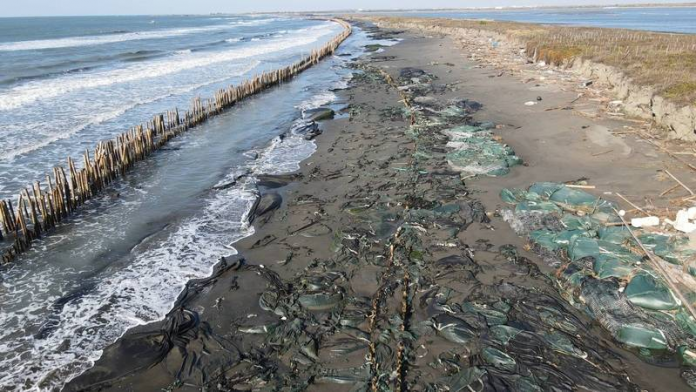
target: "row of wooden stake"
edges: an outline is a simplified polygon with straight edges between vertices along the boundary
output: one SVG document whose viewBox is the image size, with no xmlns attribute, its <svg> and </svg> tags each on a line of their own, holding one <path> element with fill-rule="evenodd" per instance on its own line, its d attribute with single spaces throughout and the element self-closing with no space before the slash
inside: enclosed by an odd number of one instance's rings
<svg viewBox="0 0 696 392">
<path fill-rule="evenodd" d="M 350 24 L 342 20 L 331 19 L 343 27 L 343 32 L 323 46 L 289 66 L 270 72 L 265 72 L 238 85 L 219 90 L 212 99 L 194 99 L 192 107 L 182 115 L 177 109 L 156 116 L 146 124 L 137 126 L 111 140 L 99 142 L 92 154 L 88 149 L 84 153 L 81 167 L 77 166 L 72 158 L 67 158 L 67 171 L 59 165 L 53 169 L 53 177 L 47 175 L 44 185 L 39 181 L 20 191 L 16 205 L 10 200 L 0 200 L 0 242 L 10 244 L 0 251 L 3 263 L 9 263 L 30 247 L 31 242 L 47 234 L 86 202 L 103 191 L 108 185 L 131 169 L 136 162 L 146 159 L 151 153 L 161 148 L 171 139 L 204 122 L 210 117 L 219 114 L 245 98 L 290 79 L 334 52 L 337 48 L 352 32 Z"/>
</svg>

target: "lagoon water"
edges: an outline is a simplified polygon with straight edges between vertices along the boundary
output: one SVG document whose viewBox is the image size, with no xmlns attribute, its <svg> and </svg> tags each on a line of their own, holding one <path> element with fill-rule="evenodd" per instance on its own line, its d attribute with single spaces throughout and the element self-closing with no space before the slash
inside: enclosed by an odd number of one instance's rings
<svg viewBox="0 0 696 392">
<path fill-rule="evenodd" d="M 583 8 L 560 8 L 514 9 L 470 11 L 423 11 L 389 12 L 384 14 L 400 16 L 466 19 L 484 19 L 535 23 L 601 27 L 681 33 L 696 33 L 696 7 L 633 7 L 629 8 L 609 7 Z"/>
<path fill-rule="evenodd" d="M 131 327 L 163 318 L 188 279 L 208 276 L 219 257 L 236 253 L 231 243 L 253 231 L 246 223 L 246 215 L 256 196 L 255 175 L 291 172 L 316 149 L 314 143 L 293 132 L 304 110 L 322 105 L 339 105 L 333 91 L 344 87 L 351 74 L 344 65 L 372 41 L 359 29 L 338 51 L 342 56 L 332 56 L 290 82 L 253 97 L 170 143 L 99 197 L 89 202 L 80 212 L 12 264 L 0 267 L 0 390 L 54 390 L 85 369 L 101 355 L 101 350 Z M 175 107 L 186 109 L 194 96 L 211 97 L 216 89 L 244 80 L 263 70 L 275 69 L 296 61 L 340 32 L 340 26 L 331 22 L 259 15 L 253 16 L 24 18 L 0 19 L 0 168 L 0 198 L 15 200 L 20 188 L 40 179 L 68 156 L 79 157 L 84 149 L 150 119 L 155 114 Z"/>
</svg>

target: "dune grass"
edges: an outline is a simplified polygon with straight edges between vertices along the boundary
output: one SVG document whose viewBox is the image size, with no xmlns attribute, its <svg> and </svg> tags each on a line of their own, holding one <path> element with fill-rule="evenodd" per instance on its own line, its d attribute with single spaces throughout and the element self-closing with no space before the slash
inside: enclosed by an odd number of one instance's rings
<svg viewBox="0 0 696 392">
<path fill-rule="evenodd" d="M 430 28 L 434 27 L 470 29 L 495 32 L 516 40 L 525 46 L 528 55 L 555 65 L 564 65 L 577 58 L 589 59 L 593 61 L 615 67 L 623 72 L 637 84 L 653 87 L 658 94 L 680 105 L 696 105 L 696 35 L 663 33 L 617 29 L 541 25 L 536 24 L 481 20 L 464 20 L 429 18 L 370 17 L 371 20 L 406 26 L 406 24 Z"/>
</svg>

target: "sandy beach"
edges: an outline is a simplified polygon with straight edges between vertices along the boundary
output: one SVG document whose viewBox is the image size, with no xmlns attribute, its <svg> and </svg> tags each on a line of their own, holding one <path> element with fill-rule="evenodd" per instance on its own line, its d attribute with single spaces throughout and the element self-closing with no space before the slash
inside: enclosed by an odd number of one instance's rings
<svg viewBox="0 0 696 392">
<path fill-rule="evenodd" d="M 693 178 L 693 172 L 651 144 L 623 132 L 637 124 L 617 117 L 582 115 L 600 109 L 601 102 L 577 96 L 578 80 L 534 81 L 470 59 L 470 54 L 449 37 L 375 28 L 357 22 L 380 38 L 400 38 L 398 45 L 381 48 L 353 63 L 355 75 L 348 89 L 337 93 L 346 106 L 335 118 L 321 121 L 322 134 L 316 137 L 317 150 L 293 175 L 261 177 L 257 184 L 261 196 L 251 218 L 256 233 L 234 244 L 239 254 L 220 261 L 211 277 L 189 283 L 165 321 L 135 328 L 105 350 L 94 367 L 65 386 L 66 391 L 501 391 L 505 390 L 690 391 L 676 360 L 648 360 L 618 342 L 593 318 L 570 303 L 553 273 L 557 271 L 503 220 L 500 193 L 505 188 L 526 188 L 539 181 L 570 182 L 581 180 L 595 187 L 586 191 L 631 209 L 616 193 L 635 199 L 662 193 L 669 185 L 657 173 L 666 168 L 678 178 Z M 472 175 L 451 165 L 448 130 L 464 126 L 491 129 L 490 142 L 508 146 L 522 162 L 509 163 L 509 174 L 497 176 Z"/>
</svg>

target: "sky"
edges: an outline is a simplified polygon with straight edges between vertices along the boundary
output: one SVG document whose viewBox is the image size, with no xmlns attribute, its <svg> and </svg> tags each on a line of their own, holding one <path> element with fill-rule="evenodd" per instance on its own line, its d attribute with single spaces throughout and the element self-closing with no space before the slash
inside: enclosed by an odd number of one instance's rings
<svg viewBox="0 0 696 392">
<path fill-rule="evenodd" d="M 77 15 L 124 15 L 233 13 L 285 11 L 316 11 L 346 9 L 380 9 L 486 7 L 504 6 L 561 5 L 603 5 L 645 3 L 670 3 L 686 1 L 664 0 L 427 0 L 309 0 L 0 0 L 0 17 L 17 16 L 54 16 Z"/>
</svg>

